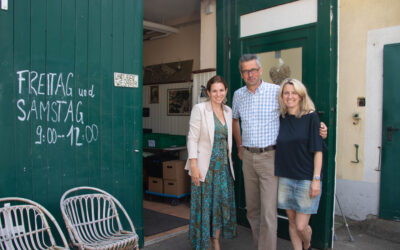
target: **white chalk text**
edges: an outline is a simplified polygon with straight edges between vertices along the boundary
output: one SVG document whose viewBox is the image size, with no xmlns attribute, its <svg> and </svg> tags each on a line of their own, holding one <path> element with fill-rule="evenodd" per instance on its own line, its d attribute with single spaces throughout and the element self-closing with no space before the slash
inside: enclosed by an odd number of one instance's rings
<svg viewBox="0 0 400 250">
<path fill-rule="evenodd" d="M 86 99 L 95 97 L 95 88 L 93 84 L 86 88 L 78 88 L 74 91 L 73 82 L 74 75 L 72 72 L 66 73 L 44 73 L 28 70 L 16 71 L 17 77 L 17 92 L 18 98 L 16 102 L 17 112 L 17 118 L 20 122 L 37 121 L 43 121 L 42 125 L 37 125 L 35 129 L 35 145 L 40 145 L 44 144 L 51 145 L 64 141 L 70 145 L 79 147 L 85 144 L 89 144 L 97 141 L 99 136 L 99 127 L 95 124 L 86 124 L 84 104 Z M 60 131 L 60 127 L 64 127 L 56 124 L 70 124 L 71 126 L 65 131 Z"/>
</svg>

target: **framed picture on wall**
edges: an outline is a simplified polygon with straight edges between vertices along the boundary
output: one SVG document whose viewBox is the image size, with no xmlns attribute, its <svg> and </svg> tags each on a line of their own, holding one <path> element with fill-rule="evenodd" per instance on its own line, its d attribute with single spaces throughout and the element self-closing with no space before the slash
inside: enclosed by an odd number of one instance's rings
<svg viewBox="0 0 400 250">
<path fill-rule="evenodd" d="M 190 115 L 191 107 L 191 96 L 190 89 L 188 88 L 182 88 L 180 89 L 168 89 L 167 92 L 167 115 L 174 116 L 188 116 Z"/>
<path fill-rule="evenodd" d="M 150 104 L 155 104 L 159 103 L 159 86 L 157 85 L 155 86 L 150 86 L 149 95 Z"/>
</svg>

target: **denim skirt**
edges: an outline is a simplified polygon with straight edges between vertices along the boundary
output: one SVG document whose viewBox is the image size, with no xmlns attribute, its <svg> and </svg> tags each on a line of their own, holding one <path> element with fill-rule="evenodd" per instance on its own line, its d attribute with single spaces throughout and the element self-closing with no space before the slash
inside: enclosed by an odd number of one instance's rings
<svg viewBox="0 0 400 250">
<path fill-rule="evenodd" d="M 294 210 L 301 213 L 306 214 L 317 214 L 321 193 L 317 196 L 313 198 L 310 198 L 310 186 L 313 181 L 307 180 L 297 180 L 283 177 L 279 177 L 278 196 L 278 208 L 288 210 Z M 322 181 L 321 183 L 321 192 L 322 190 Z"/>
</svg>

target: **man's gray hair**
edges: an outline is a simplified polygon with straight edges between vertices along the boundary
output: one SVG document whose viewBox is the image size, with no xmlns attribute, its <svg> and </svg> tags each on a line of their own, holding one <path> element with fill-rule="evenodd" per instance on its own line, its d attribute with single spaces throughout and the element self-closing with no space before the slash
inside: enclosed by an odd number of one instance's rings
<svg viewBox="0 0 400 250">
<path fill-rule="evenodd" d="M 251 60 L 256 60 L 258 67 L 262 67 L 261 64 L 259 56 L 256 54 L 243 54 L 239 60 L 239 69 L 241 72 L 241 64 L 244 62 L 253 61 Z"/>
</svg>

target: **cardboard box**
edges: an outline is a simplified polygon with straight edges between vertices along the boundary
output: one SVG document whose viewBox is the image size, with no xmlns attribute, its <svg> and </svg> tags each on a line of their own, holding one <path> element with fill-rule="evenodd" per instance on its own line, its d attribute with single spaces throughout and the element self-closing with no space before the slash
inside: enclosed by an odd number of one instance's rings
<svg viewBox="0 0 400 250">
<path fill-rule="evenodd" d="M 164 194 L 174 195 L 179 196 L 184 194 L 190 192 L 190 186 L 187 178 L 183 179 L 175 180 L 168 180 L 164 179 Z"/>
<path fill-rule="evenodd" d="M 161 178 L 153 177 L 149 177 L 148 180 L 148 191 L 162 194 L 163 192 L 163 179 Z"/>
<path fill-rule="evenodd" d="M 182 180 L 187 178 L 188 174 L 188 172 L 184 169 L 185 165 L 185 161 L 181 160 L 173 160 L 171 161 L 167 161 L 163 162 L 163 168 L 162 172 L 163 176 L 163 179 L 174 180 Z"/>
</svg>

